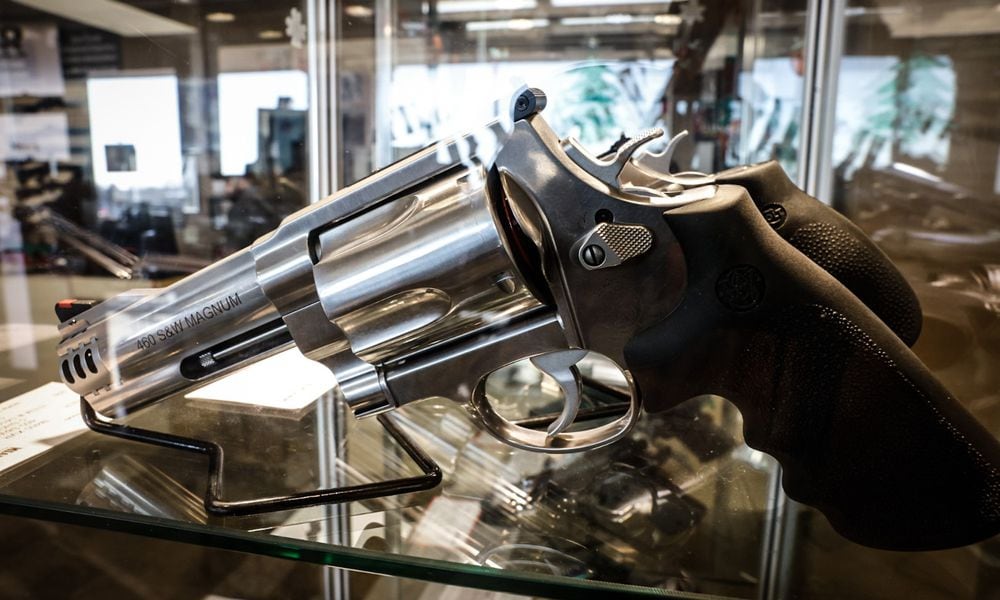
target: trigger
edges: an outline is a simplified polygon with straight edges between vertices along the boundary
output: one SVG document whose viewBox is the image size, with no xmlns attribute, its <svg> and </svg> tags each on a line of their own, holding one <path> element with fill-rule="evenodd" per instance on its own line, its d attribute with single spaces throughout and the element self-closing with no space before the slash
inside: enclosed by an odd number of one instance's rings
<svg viewBox="0 0 1000 600">
<path fill-rule="evenodd" d="M 555 380 L 561 389 L 565 400 L 561 414 L 547 429 L 547 436 L 551 437 L 557 435 L 567 429 L 575 420 L 581 404 L 581 385 L 579 373 L 574 366 L 588 354 L 586 350 L 575 349 L 552 352 L 530 358 L 532 364 Z"/>
</svg>

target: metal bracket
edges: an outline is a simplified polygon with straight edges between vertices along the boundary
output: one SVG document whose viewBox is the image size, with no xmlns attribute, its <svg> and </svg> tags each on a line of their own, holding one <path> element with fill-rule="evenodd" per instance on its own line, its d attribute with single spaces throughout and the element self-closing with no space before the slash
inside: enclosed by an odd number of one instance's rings
<svg viewBox="0 0 1000 600">
<path fill-rule="evenodd" d="M 209 456 L 208 483 L 204 499 L 205 510 L 210 514 L 220 516 L 240 516 L 295 509 L 314 505 L 346 503 L 428 490 L 438 486 L 442 480 L 442 471 L 438 464 L 426 454 L 385 413 L 375 417 L 392 438 L 421 471 L 422 475 L 357 485 L 322 489 L 285 495 L 231 501 L 223 500 L 223 474 L 224 456 L 222 447 L 214 442 L 144 429 L 102 420 L 90 404 L 81 396 L 80 403 L 82 418 L 87 427 L 98 433 L 124 439 Z M 629 407 L 629 397 L 623 391 L 587 377 L 582 377 L 583 386 L 618 401 L 579 412 L 579 422 L 618 414 Z M 545 429 L 554 421 L 554 415 L 544 415 L 515 421 L 520 426 Z"/>
<path fill-rule="evenodd" d="M 208 484 L 204 500 L 206 511 L 210 514 L 222 516 L 236 516 L 295 509 L 313 505 L 352 502 L 432 489 L 441 483 L 442 475 L 440 467 L 417 446 L 400 428 L 384 415 L 375 417 L 391 437 L 420 468 L 422 475 L 357 485 L 323 489 L 278 496 L 229 501 L 223 499 L 223 448 L 214 442 L 153 431 L 101 420 L 88 402 L 81 396 L 81 414 L 84 422 L 92 431 L 120 438 L 209 456 Z"/>
</svg>

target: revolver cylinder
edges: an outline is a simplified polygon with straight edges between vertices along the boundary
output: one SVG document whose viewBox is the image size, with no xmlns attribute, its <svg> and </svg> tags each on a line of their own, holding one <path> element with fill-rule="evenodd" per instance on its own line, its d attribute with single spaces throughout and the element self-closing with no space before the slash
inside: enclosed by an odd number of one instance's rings
<svg viewBox="0 0 1000 600">
<path fill-rule="evenodd" d="M 354 354 L 372 364 L 398 359 L 417 348 L 428 349 L 437 341 L 452 340 L 488 325 L 497 326 L 496 316 L 509 310 L 524 311 L 539 305 L 527 288 L 511 256 L 483 186 L 469 184 L 470 178 L 481 181 L 485 174 L 464 172 L 445 178 L 407 196 L 384 205 L 319 235 L 318 261 L 314 269 L 315 284 L 326 316 L 344 331 Z"/>
</svg>

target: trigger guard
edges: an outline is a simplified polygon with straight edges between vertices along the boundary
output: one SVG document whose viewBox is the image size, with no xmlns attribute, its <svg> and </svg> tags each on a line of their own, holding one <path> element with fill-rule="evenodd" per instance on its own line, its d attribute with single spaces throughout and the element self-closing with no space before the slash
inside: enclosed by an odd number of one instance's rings
<svg viewBox="0 0 1000 600">
<path fill-rule="evenodd" d="M 485 393 L 485 377 L 480 381 L 473 393 L 468 406 L 473 414 L 490 434 L 502 442 L 517 448 L 536 452 L 557 453 L 571 453 L 599 448 L 613 443 L 628 434 L 639 418 L 641 411 L 641 401 L 633 379 L 629 373 L 623 370 L 628 387 L 630 402 L 629 407 L 625 414 L 609 423 L 583 431 L 563 432 L 552 435 L 543 430 L 531 429 L 514 424 L 494 410 Z"/>
</svg>

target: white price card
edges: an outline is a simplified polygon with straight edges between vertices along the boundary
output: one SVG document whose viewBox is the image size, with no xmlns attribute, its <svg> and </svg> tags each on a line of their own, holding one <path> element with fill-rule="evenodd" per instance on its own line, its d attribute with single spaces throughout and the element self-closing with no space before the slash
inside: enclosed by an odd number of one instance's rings
<svg viewBox="0 0 1000 600">
<path fill-rule="evenodd" d="M 6 401 L 0 403 L 0 473 L 33 457 L 86 430 L 80 414 L 79 396 L 60 383 L 53 382 Z"/>
<path fill-rule="evenodd" d="M 307 358 L 295 347 L 244 368 L 186 395 L 190 399 L 238 403 L 282 410 L 301 410 L 337 385 L 334 375 L 324 366 Z"/>
</svg>

